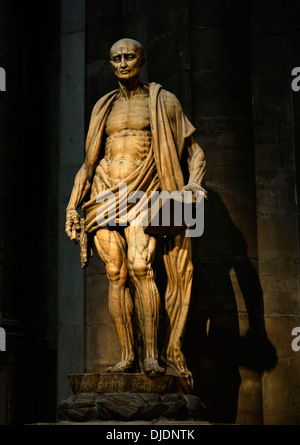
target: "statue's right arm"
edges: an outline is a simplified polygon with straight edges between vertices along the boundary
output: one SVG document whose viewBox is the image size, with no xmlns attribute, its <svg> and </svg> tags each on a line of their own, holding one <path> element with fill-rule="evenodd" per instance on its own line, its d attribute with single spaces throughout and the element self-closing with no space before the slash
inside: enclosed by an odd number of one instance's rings
<svg viewBox="0 0 300 445">
<path fill-rule="evenodd" d="M 66 209 L 66 224 L 65 229 L 67 234 L 73 241 L 77 242 L 79 232 L 81 228 L 80 223 L 80 216 L 77 212 L 77 209 L 92 185 L 88 179 L 86 167 L 84 163 L 76 175 L 73 187 L 68 205 Z"/>
</svg>

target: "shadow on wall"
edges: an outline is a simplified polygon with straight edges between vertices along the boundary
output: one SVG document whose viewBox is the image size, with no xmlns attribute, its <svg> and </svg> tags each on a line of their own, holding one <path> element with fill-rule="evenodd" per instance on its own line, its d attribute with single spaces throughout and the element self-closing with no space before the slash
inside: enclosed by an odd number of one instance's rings
<svg viewBox="0 0 300 445">
<path fill-rule="evenodd" d="M 268 339 L 265 330 L 262 288 L 255 268 L 247 255 L 247 245 L 240 231 L 234 224 L 225 206 L 217 192 L 207 188 L 209 200 L 205 202 L 205 233 L 199 238 L 193 238 L 193 252 L 194 274 L 192 295 L 183 348 L 189 369 L 194 373 L 194 393 L 202 397 L 207 405 L 207 416 L 210 421 L 234 423 L 236 418 L 239 389 L 241 381 L 239 367 L 250 369 L 260 374 L 276 366 L 277 358 L 275 349 Z M 235 273 L 245 311 L 238 314 L 237 301 L 231 278 L 232 271 Z M 248 329 L 244 337 L 240 333 L 240 323 L 245 317 L 248 324 Z"/>
</svg>

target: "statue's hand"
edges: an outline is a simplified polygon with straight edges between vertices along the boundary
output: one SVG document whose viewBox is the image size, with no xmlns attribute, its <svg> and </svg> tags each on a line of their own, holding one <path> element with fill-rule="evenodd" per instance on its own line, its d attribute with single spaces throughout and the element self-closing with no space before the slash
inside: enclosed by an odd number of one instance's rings
<svg viewBox="0 0 300 445">
<path fill-rule="evenodd" d="M 181 192 L 188 191 L 196 192 L 198 191 L 202 191 L 204 194 L 205 198 L 207 198 L 207 191 L 201 186 L 197 183 L 196 182 L 192 182 L 190 183 L 189 183 L 181 189 Z"/>
<path fill-rule="evenodd" d="M 74 209 L 67 209 L 66 212 L 66 220 L 65 229 L 66 233 L 71 240 L 75 242 L 75 245 L 79 239 L 81 227 L 80 222 L 80 216 L 76 210 Z"/>
</svg>

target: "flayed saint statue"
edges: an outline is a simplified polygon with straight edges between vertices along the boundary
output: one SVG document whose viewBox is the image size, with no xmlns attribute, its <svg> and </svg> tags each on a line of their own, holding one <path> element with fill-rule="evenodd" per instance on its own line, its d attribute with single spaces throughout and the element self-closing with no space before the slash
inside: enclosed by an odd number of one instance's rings
<svg viewBox="0 0 300 445">
<path fill-rule="evenodd" d="M 83 268 L 88 262 L 88 250 L 84 242 L 91 239 L 99 255 L 105 264 L 109 284 L 108 295 L 109 310 L 115 326 L 121 350 L 121 361 L 106 372 L 131 372 L 138 359 L 140 371 L 154 377 L 166 372 L 187 378 L 192 383 L 192 376 L 187 367 L 185 357 L 181 351 L 191 292 L 193 269 L 191 254 L 191 239 L 184 230 L 160 236 L 158 230 L 154 235 L 141 223 L 140 214 L 143 208 L 140 201 L 147 205 L 153 193 L 158 191 L 205 192 L 201 185 L 206 167 L 204 153 L 193 137 L 195 129 L 185 115 L 177 98 L 157 83 L 141 83 L 139 75 L 144 61 L 143 45 L 134 40 L 125 38 L 114 43 L 110 52 L 110 64 L 118 80 L 118 88 L 98 100 L 93 109 L 86 141 L 84 162 L 77 174 L 66 211 L 66 232 L 73 241 L 81 239 Z M 165 296 L 166 319 L 168 323 L 164 347 L 159 357 L 157 339 L 159 323 L 160 297 L 155 281 L 152 265 L 158 240 L 162 242 L 167 281 Z M 108 200 L 102 197 L 114 197 L 114 224 L 109 224 L 105 218 L 98 218 L 102 208 L 106 217 L 109 212 Z M 138 337 L 140 341 L 140 357 L 136 357 L 134 316 L 138 323 Z M 139 191 L 145 199 L 135 201 L 127 198 Z M 188 180 L 185 186 L 183 161 L 188 166 Z M 125 186 L 126 196 L 120 192 L 120 184 Z M 82 218 L 76 211 L 82 206 Z M 139 206 L 139 211 L 131 212 Z"/>
</svg>

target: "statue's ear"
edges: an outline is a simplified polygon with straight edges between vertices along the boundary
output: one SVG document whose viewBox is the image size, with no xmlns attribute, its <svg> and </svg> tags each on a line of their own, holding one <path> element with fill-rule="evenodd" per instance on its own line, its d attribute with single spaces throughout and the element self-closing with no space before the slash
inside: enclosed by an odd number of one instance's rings
<svg viewBox="0 0 300 445">
<path fill-rule="evenodd" d="M 109 63 L 112 70 L 115 75 L 116 75 L 116 70 L 114 65 L 112 61 L 110 60 L 109 59 Z"/>
</svg>

